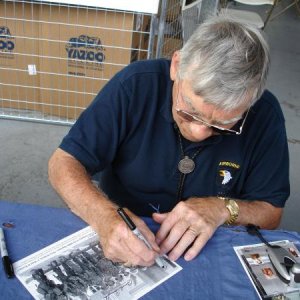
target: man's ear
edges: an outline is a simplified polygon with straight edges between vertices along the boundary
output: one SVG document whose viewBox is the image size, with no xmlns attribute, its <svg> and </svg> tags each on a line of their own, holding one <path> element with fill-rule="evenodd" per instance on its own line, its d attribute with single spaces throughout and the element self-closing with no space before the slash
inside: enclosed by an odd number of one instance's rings
<svg viewBox="0 0 300 300">
<path fill-rule="evenodd" d="M 179 51 L 175 51 L 172 57 L 170 69 L 170 74 L 171 80 L 175 81 L 177 78 L 177 73 L 179 65 L 180 58 L 180 54 Z"/>
</svg>

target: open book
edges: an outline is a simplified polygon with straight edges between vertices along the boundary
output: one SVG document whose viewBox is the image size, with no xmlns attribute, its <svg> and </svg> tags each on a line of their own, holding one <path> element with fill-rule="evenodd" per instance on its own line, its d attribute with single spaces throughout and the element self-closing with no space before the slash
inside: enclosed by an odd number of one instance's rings
<svg viewBox="0 0 300 300">
<path fill-rule="evenodd" d="M 125 300 L 137 299 L 151 290 L 161 283 L 175 274 L 182 269 L 179 265 L 171 261 L 166 257 L 161 257 L 164 261 L 165 267 L 161 268 L 156 265 L 149 267 L 136 267 L 128 268 L 121 264 L 113 262 L 105 258 L 96 233 L 89 226 L 83 229 L 58 241 L 43 249 L 18 261 L 13 264 L 16 276 L 22 283 L 35 299 L 75 299 L 81 300 L 94 299 L 127 299 Z"/>
<path fill-rule="evenodd" d="M 263 244 L 255 244 L 251 245 L 233 247 L 247 274 L 255 288 L 261 300 L 262 299 L 276 299 L 280 300 L 283 299 L 300 300 L 300 283 L 296 283 L 292 281 L 288 283 L 283 280 L 273 264 L 271 263 L 269 255 L 270 251 L 267 245 Z M 294 243 L 286 240 L 269 243 L 274 245 L 275 244 L 280 246 L 287 250 L 289 254 L 298 263 L 300 263 L 300 254 L 298 249 Z"/>
</svg>

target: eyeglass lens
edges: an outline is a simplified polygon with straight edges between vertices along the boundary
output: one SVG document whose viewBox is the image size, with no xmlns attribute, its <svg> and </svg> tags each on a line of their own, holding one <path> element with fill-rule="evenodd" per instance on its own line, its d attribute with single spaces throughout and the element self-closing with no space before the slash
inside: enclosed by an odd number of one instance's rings
<svg viewBox="0 0 300 300">
<path fill-rule="evenodd" d="M 224 128 L 224 130 L 223 130 L 212 125 L 207 124 L 206 122 L 202 122 L 199 120 L 194 119 L 192 115 L 190 115 L 185 112 L 181 110 L 177 110 L 177 114 L 182 118 L 188 122 L 197 122 L 210 128 L 216 133 L 225 135 L 232 134 L 230 135 L 238 133 L 238 131 L 230 131 L 233 129 L 229 129 L 229 130 Z M 234 127 L 236 127 L 237 124 L 240 124 L 241 119 L 238 123 L 233 126 Z"/>
</svg>

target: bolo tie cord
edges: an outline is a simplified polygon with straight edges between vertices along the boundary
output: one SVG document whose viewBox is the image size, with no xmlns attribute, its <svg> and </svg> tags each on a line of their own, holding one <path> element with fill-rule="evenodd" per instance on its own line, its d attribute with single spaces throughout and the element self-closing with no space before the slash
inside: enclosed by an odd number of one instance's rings
<svg viewBox="0 0 300 300">
<path fill-rule="evenodd" d="M 187 174 L 186 173 L 182 173 L 179 168 L 180 173 L 180 177 L 177 192 L 177 204 L 180 200 L 181 201 L 185 179 Z M 176 130 L 177 130 L 180 147 L 181 155 L 181 160 L 189 156 L 185 156 L 183 146 L 182 137 L 178 127 L 176 123 L 174 126 Z M 199 147 L 195 153 L 194 153 L 190 159 L 194 162 L 194 160 L 198 154 L 199 154 L 203 147 Z"/>
</svg>

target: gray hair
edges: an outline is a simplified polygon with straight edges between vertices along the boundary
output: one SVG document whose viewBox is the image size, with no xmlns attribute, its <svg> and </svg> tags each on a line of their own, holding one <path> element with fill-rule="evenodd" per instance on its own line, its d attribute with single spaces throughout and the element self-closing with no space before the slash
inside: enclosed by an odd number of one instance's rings
<svg viewBox="0 0 300 300">
<path fill-rule="evenodd" d="M 177 76 L 180 79 L 185 79 L 190 80 L 193 91 L 196 95 L 203 97 L 204 101 L 217 107 L 229 111 L 245 105 L 249 107 L 260 97 L 263 92 L 266 82 L 270 62 L 268 45 L 263 36 L 260 30 L 249 24 L 234 20 L 227 16 L 212 17 L 207 21 L 199 26 L 184 46 L 180 51 L 180 58 Z"/>
</svg>

